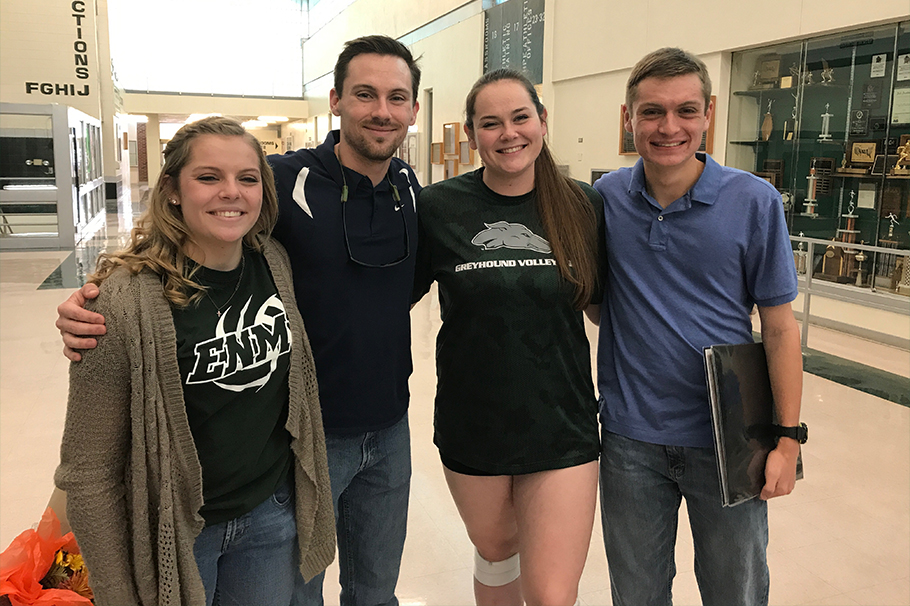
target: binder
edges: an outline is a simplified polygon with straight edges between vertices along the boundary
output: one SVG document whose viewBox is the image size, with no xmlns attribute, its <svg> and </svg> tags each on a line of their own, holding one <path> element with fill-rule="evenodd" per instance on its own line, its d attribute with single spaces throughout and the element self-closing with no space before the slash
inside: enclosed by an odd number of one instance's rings
<svg viewBox="0 0 910 606">
<path fill-rule="evenodd" d="M 719 479 L 724 506 L 730 507 L 757 497 L 764 486 L 764 469 L 768 453 L 775 448 L 778 440 L 772 426 L 777 422 L 766 358 L 762 342 L 733 345 L 715 345 L 704 349 L 705 367 Z M 797 480 L 803 477 L 801 453 L 797 460 Z"/>
</svg>

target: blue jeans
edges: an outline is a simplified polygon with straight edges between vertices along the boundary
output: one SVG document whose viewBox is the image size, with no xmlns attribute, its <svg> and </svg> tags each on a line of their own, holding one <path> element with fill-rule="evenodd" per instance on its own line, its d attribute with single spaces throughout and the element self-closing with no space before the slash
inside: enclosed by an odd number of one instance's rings
<svg viewBox="0 0 910 606">
<path fill-rule="evenodd" d="M 602 522 L 614 606 L 667 606 L 672 604 L 672 584 L 676 571 L 674 552 L 680 502 L 685 497 L 693 537 L 695 556 L 694 568 L 703 604 L 707 606 L 764 606 L 768 604 L 769 576 L 766 558 L 768 538 L 767 503 L 756 498 L 728 509 L 722 506 L 714 448 L 672 447 L 645 443 L 605 431 L 602 435 L 602 455 L 600 459 Z"/>
<path fill-rule="evenodd" d="M 406 416 L 393 426 L 382 430 L 353 435 L 326 435 L 329 472 L 336 519 L 341 592 L 340 601 L 341 606 L 361 606 L 398 605 L 395 593 L 406 532 L 411 467 L 409 426 Z M 324 572 L 305 584 L 299 574 L 292 605 L 297 606 L 322 606 Z"/>
<path fill-rule="evenodd" d="M 232 520 L 206 527 L 194 541 L 194 555 L 205 589 L 207 606 L 288 605 L 292 595 L 295 579 L 299 577 L 297 535 L 295 520 L 295 501 L 292 481 L 287 481 L 271 496 L 250 512 Z"/>
</svg>

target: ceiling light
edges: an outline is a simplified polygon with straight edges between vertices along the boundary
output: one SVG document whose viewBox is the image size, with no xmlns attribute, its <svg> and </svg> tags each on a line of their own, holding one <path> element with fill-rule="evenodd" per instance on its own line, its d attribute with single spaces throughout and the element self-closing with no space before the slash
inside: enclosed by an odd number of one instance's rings
<svg viewBox="0 0 910 606">
<path fill-rule="evenodd" d="M 268 123 L 260 120 L 250 120 L 240 124 L 246 129 L 250 129 L 263 128 L 269 125 Z"/>
<path fill-rule="evenodd" d="M 264 122 L 271 123 L 288 122 L 290 118 L 283 116 L 260 116 L 256 119 Z"/>
</svg>

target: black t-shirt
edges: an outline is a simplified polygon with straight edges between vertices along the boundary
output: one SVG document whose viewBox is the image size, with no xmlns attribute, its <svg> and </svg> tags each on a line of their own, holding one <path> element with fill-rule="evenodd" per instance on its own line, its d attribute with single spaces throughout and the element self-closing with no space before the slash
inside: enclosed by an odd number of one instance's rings
<svg viewBox="0 0 910 606">
<path fill-rule="evenodd" d="M 262 254 L 244 250 L 244 261 L 235 270 L 224 272 L 201 267 L 194 276 L 195 281 L 210 288 L 197 304 L 182 309 L 172 308 L 177 337 L 177 352 L 189 423 L 202 468 L 204 505 L 200 512 L 208 526 L 230 520 L 250 511 L 269 497 L 286 477 L 291 463 L 290 436 L 285 427 L 289 402 L 288 376 L 291 341 L 290 326 L 267 264 Z M 219 318 L 216 307 L 223 308 Z"/>
<path fill-rule="evenodd" d="M 419 243 L 414 296 L 421 296 L 435 279 L 438 284 L 443 324 L 437 338 L 437 389 L 433 439 L 444 457 L 483 472 L 510 475 L 567 467 L 595 460 L 599 452 L 597 404 L 593 386 L 589 345 L 581 312 L 573 308 L 574 287 L 561 278 L 538 216 L 535 193 L 514 197 L 500 196 L 485 186 L 479 170 L 423 189 L 418 204 Z M 593 189 L 582 184 L 595 212 L 598 225 L 603 225 L 603 201 Z"/>
</svg>

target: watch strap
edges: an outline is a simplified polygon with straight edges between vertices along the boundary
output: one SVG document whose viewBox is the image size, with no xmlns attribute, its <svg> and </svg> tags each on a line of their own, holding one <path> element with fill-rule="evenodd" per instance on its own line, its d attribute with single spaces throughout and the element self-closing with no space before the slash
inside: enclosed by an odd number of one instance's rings
<svg viewBox="0 0 910 606">
<path fill-rule="evenodd" d="M 808 437 L 808 428 L 805 423 L 801 423 L 797 426 L 788 426 L 774 425 L 775 432 L 778 437 L 787 437 L 795 440 L 800 444 L 806 444 Z"/>
</svg>

